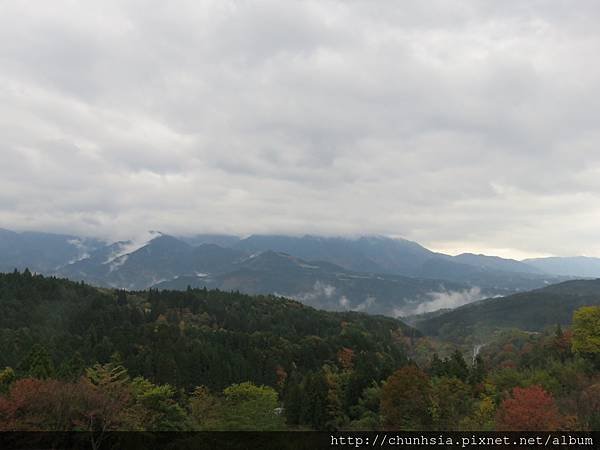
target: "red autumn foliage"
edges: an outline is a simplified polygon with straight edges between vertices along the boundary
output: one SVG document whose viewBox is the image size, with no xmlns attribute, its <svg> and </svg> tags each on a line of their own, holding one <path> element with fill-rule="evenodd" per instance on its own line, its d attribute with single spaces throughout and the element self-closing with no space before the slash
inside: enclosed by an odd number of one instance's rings
<svg viewBox="0 0 600 450">
<path fill-rule="evenodd" d="M 11 388 L 9 394 L 5 397 L 0 397 L 0 430 L 5 431 L 19 430 L 24 431 L 38 431 L 42 430 L 59 431 L 70 429 L 73 404 L 73 392 L 65 388 L 65 383 L 55 380 L 42 380 L 29 378 L 16 381 Z"/>
<path fill-rule="evenodd" d="M 353 368 L 354 351 L 350 348 L 344 347 L 337 352 L 337 358 L 340 364 L 344 369 L 348 370 Z"/>
<path fill-rule="evenodd" d="M 560 354 L 566 354 L 570 353 L 572 344 L 572 339 L 573 335 L 572 330 L 565 330 L 562 335 L 556 338 L 554 344 Z"/>
<path fill-rule="evenodd" d="M 518 366 L 516 362 L 512 360 L 505 360 L 507 361 L 503 361 L 500 365 L 500 368 L 507 369 L 516 369 Z"/>
<path fill-rule="evenodd" d="M 121 418 L 130 396 L 125 392 L 114 395 L 91 384 L 88 380 L 82 379 L 74 384 L 57 380 L 43 380 L 28 378 L 16 381 L 6 396 L 0 396 L 0 431 L 61 431 L 84 430 L 104 431 L 110 429 L 117 429 L 121 422 Z"/>
<path fill-rule="evenodd" d="M 516 351 L 515 346 L 511 343 L 509 342 L 504 345 L 502 349 L 502 352 L 509 353 L 515 353 Z"/>
<path fill-rule="evenodd" d="M 532 352 L 534 350 L 534 346 L 530 343 L 526 343 L 521 350 L 519 354 L 520 354 L 521 357 L 527 354 Z"/>
<path fill-rule="evenodd" d="M 525 388 L 515 387 L 512 392 L 512 397 L 503 401 L 498 410 L 496 418 L 496 428 L 499 430 L 516 431 L 532 431 L 555 430 L 561 426 L 562 421 L 553 397 L 540 386 L 536 385 Z"/>
<path fill-rule="evenodd" d="M 277 384 L 278 386 L 282 387 L 284 386 L 287 379 L 288 375 L 284 368 L 281 366 L 279 364 L 276 368 Z"/>
</svg>

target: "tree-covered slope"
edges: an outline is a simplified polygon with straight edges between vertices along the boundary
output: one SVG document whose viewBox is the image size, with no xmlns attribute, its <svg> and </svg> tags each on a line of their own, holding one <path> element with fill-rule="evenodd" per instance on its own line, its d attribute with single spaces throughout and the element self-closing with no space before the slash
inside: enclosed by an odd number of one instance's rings
<svg viewBox="0 0 600 450">
<path fill-rule="evenodd" d="M 581 306 L 600 304 L 600 279 L 596 280 L 579 280 L 569 281 L 528 292 L 516 294 L 505 297 L 493 298 L 475 302 L 433 317 L 428 317 L 416 322 L 416 327 L 426 334 L 437 335 L 448 338 L 464 337 L 470 335 L 501 328 L 515 328 L 531 331 L 539 331 L 551 325 L 560 324 L 569 324 L 572 319 L 573 312 Z"/>
<path fill-rule="evenodd" d="M 132 375 L 141 375 L 151 380 L 189 389 L 199 385 L 220 389 L 233 383 L 248 381 L 277 387 L 283 374 L 303 374 L 320 369 L 324 364 L 339 365 L 339 352 L 350 351 L 357 364 L 366 359 L 376 372 L 387 373 L 405 362 L 404 340 L 417 332 L 395 319 L 349 312 L 339 313 L 320 311 L 290 300 L 269 296 L 252 297 L 243 294 L 201 289 L 183 291 L 148 291 L 128 293 L 115 290 L 102 290 L 70 281 L 17 272 L 0 275 L 0 367 L 12 366 L 24 375 L 39 358 L 39 351 L 32 356 L 32 349 L 43 348 L 49 359 L 48 365 L 54 373 L 67 377 L 76 377 L 84 367 L 119 358 Z"/>
<path fill-rule="evenodd" d="M 26 273 L 0 274 L 0 431 L 63 431 L 144 430 L 151 431 L 198 430 L 367 430 L 400 429 L 425 430 L 598 430 L 598 328 L 599 308 L 582 308 L 576 313 L 572 329 L 557 328 L 540 333 L 512 331 L 499 334 L 465 361 L 465 352 L 424 336 L 395 319 L 354 313 L 327 313 L 286 299 L 206 290 L 128 292 L 93 288 L 83 284 Z M 588 303 L 599 287 L 600 281 L 557 285 L 537 292 L 553 299 L 550 295 Z M 423 356 L 418 366 L 407 358 L 407 353 Z"/>
</svg>

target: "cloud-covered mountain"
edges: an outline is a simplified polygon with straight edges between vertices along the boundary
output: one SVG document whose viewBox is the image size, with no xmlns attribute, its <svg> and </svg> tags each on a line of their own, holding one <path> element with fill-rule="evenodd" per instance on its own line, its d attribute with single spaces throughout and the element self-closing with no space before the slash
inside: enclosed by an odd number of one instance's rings
<svg viewBox="0 0 600 450">
<path fill-rule="evenodd" d="M 41 272 L 51 272 L 64 265 L 86 257 L 106 245 L 100 240 L 67 235 L 33 232 L 23 232 L 19 233 L 0 228 L 0 271 L 10 271 L 16 268 L 21 270 L 27 267 L 31 270 Z"/>
<path fill-rule="evenodd" d="M 134 290 L 147 288 L 163 281 L 172 280 L 181 275 L 188 274 L 219 273 L 227 270 L 236 259 L 242 257 L 243 253 L 234 249 L 220 247 L 214 244 L 204 244 L 197 246 L 193 246 L 171 236 L 161 234 L 145 243 L 129 253 L 123 253 L 121 249 L 131 246 L 130 242 L 117 243 L 100 249 L 88 258 L 62 267 L 56 272 L 70 279 L 87 281 L 98 285 L 122 288 Z"/>
<path fill-rule="evenodd" d="M 224 234 L 198 234 L 190 236 L 181 236 L 177 238 L 191 245 L 196 246 L 204 244 L 215 244 L 222 247 L 230 247 L 234 245 L 239 242 L 241 238 L 237 236 Z"/>
<path fill-rule="evenodd" d="M 297 299 L 309 305 L 331 310 L 352 310 L 391 315 L 414 310 L 420 303 L 429 301 L 437 296 L 450 296 L 470 290 L 468 285 L 447 281 L 415 278 L 398 275 L 351 271 L 329 262 L 322 261 L 312 262 L 285 253 L 268 250 L 254 252 L 240 248 L 223 247 L 210 243 L 193 246 L 171 236 L 159 235 L 135 249 L 131 242 L 120 242 L 100 249 L 88 258 L 62 267 L 57 273 L 70 279 L 87 281 L 101 286 L 125 288 L 133 290 L 151 287 L 162 289 L 185 289 L 189 286 L 215 288 L 230 291 L 236 290 L 248 293 L 278 294 Z M 133 248 L 133 252 L 123 254 L 122 248 Z"/>
<path fill-rule="evenodd" d="M 361 237 L 354 239 L 335 237 L 304 236 L 298 237 L 271 235 L 253 235 L 238 242 L 235 247 L 252 252 L 270 250 L 291 254 L 303 259 L 328 261 L 351 270 L 357 271 L 401 274 L 409 276 L 416 276 L 420 265 L 436 254 L 416 243 L 407 240 L 382 237 Z"/>
<path fill-rule="evenodd" d="M 497 294 L 505 294 L 532 289 L 562 280 L 553 275 L 550 276 L 537 269 L 519 261 L 491 256 L 464 254 L 455 257 L 431 251 L 415 242 L 379 236 L 369 236 L 352 239 L 335 237 L 331 238 L 314 236 L 293 237 L 287 236 L 251 236 L 236 243 L 234 247 L 247 251 L 258 251 L 273 250 L 294 255 L 307 260 L 319 260 L 331 262 L 347 269 L 362 272 L 382 273 L 424 278 L 443 279 L 479 287 L 492 291 Z"/>
<path fill-rule="evenodd" d="M 204 286 L 250 293 L 274 293 L 295 298 L 312 305 L 328 309 L 349 309 L 393 315 L 402 315 L 427 312 L 442 308 L 453 308 L 487 296 L 507 295 L 544 286 L 565 279 L 544 272 L 523 262 L 482 255 L 463 254 L 455 257 L 431 251 L 412 241 L 376 236 L 354 238 L 303 236 L 254 235 L 244 238 L 225 235 L 200 235 L 184 238 L 177 238 L 157 232 L 149 232 L 135 239 L 107 244 L 91 239 L 39 233 L 15 233 L 3 230 L 0 234 L 0 265 L 5 271 L 27 267 L 35 271 L 84 281 L 100 286 L 137 290 L 152 287 L 181 289 Z"/>
</svg>

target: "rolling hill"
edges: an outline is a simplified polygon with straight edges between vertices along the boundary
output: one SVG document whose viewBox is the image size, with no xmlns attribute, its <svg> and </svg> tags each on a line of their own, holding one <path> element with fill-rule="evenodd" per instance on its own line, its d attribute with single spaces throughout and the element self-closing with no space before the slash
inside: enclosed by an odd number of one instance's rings
<svg viewBox="0 0 600 450">
<path fill-rule="evenodd" d="M 97 362 L 106 363 L 117 357 L 133 376 L 141 375 L 153 380 L 190 390 L 202 385 L 220 389 L 230 384 L 251 380 L 256 383 L 277 386 L 281 371 L 304 373 L 320 369 L 325 364 L 337 364 L 339 351 L 352 348 L 358 359 L 363 357 L 378 361 L 378 365 L 395 367 L 407 361 L 402 337 L 417 337 L 420 333 L 396 319 L 350 312 L 328 312 L 314 309 L 292 300 L 270 296 L 254 296 L 211 290 L 128 292 L 97 288 L 66 280 L 25 273 L 0 274 L 0 367 L 9 366 L 24 372 L 32 349 L 43 347 L 48 359 L 49 370 L 78 377 L 84 369 Z"/>
<path fill-rule="evenodd" d="M 505 297 L 485 299 L 439 314 L 411 318 L 412 323 L 425 334 L 450 339 L 460 339 L 471 335 L 482 336 L 498 329 L 517 328 L 537 333 L 547 327 L 559 324 L 566 325 L 571 323 L 573 312 L 580 307 L 588 305 L 600 305 L 600 279 L 594 280 L 575 280 L 565 282 L 528 292 L 520 293 Z"/>
</svg>

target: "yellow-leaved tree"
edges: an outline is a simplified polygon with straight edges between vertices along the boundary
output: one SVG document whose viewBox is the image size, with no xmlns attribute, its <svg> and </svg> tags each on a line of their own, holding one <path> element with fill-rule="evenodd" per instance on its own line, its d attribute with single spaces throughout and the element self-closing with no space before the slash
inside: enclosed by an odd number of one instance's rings
<svg viewBox="0 0 600 450">
<path fill-rule="evenodd" d="M 585 355 L 595 355 L 600 354 L 600 306 L 586 306 L 574 311 L 572 328 L 573 332 L 572 345 L 572 350 L 577 353 Z"/>
</svg>

